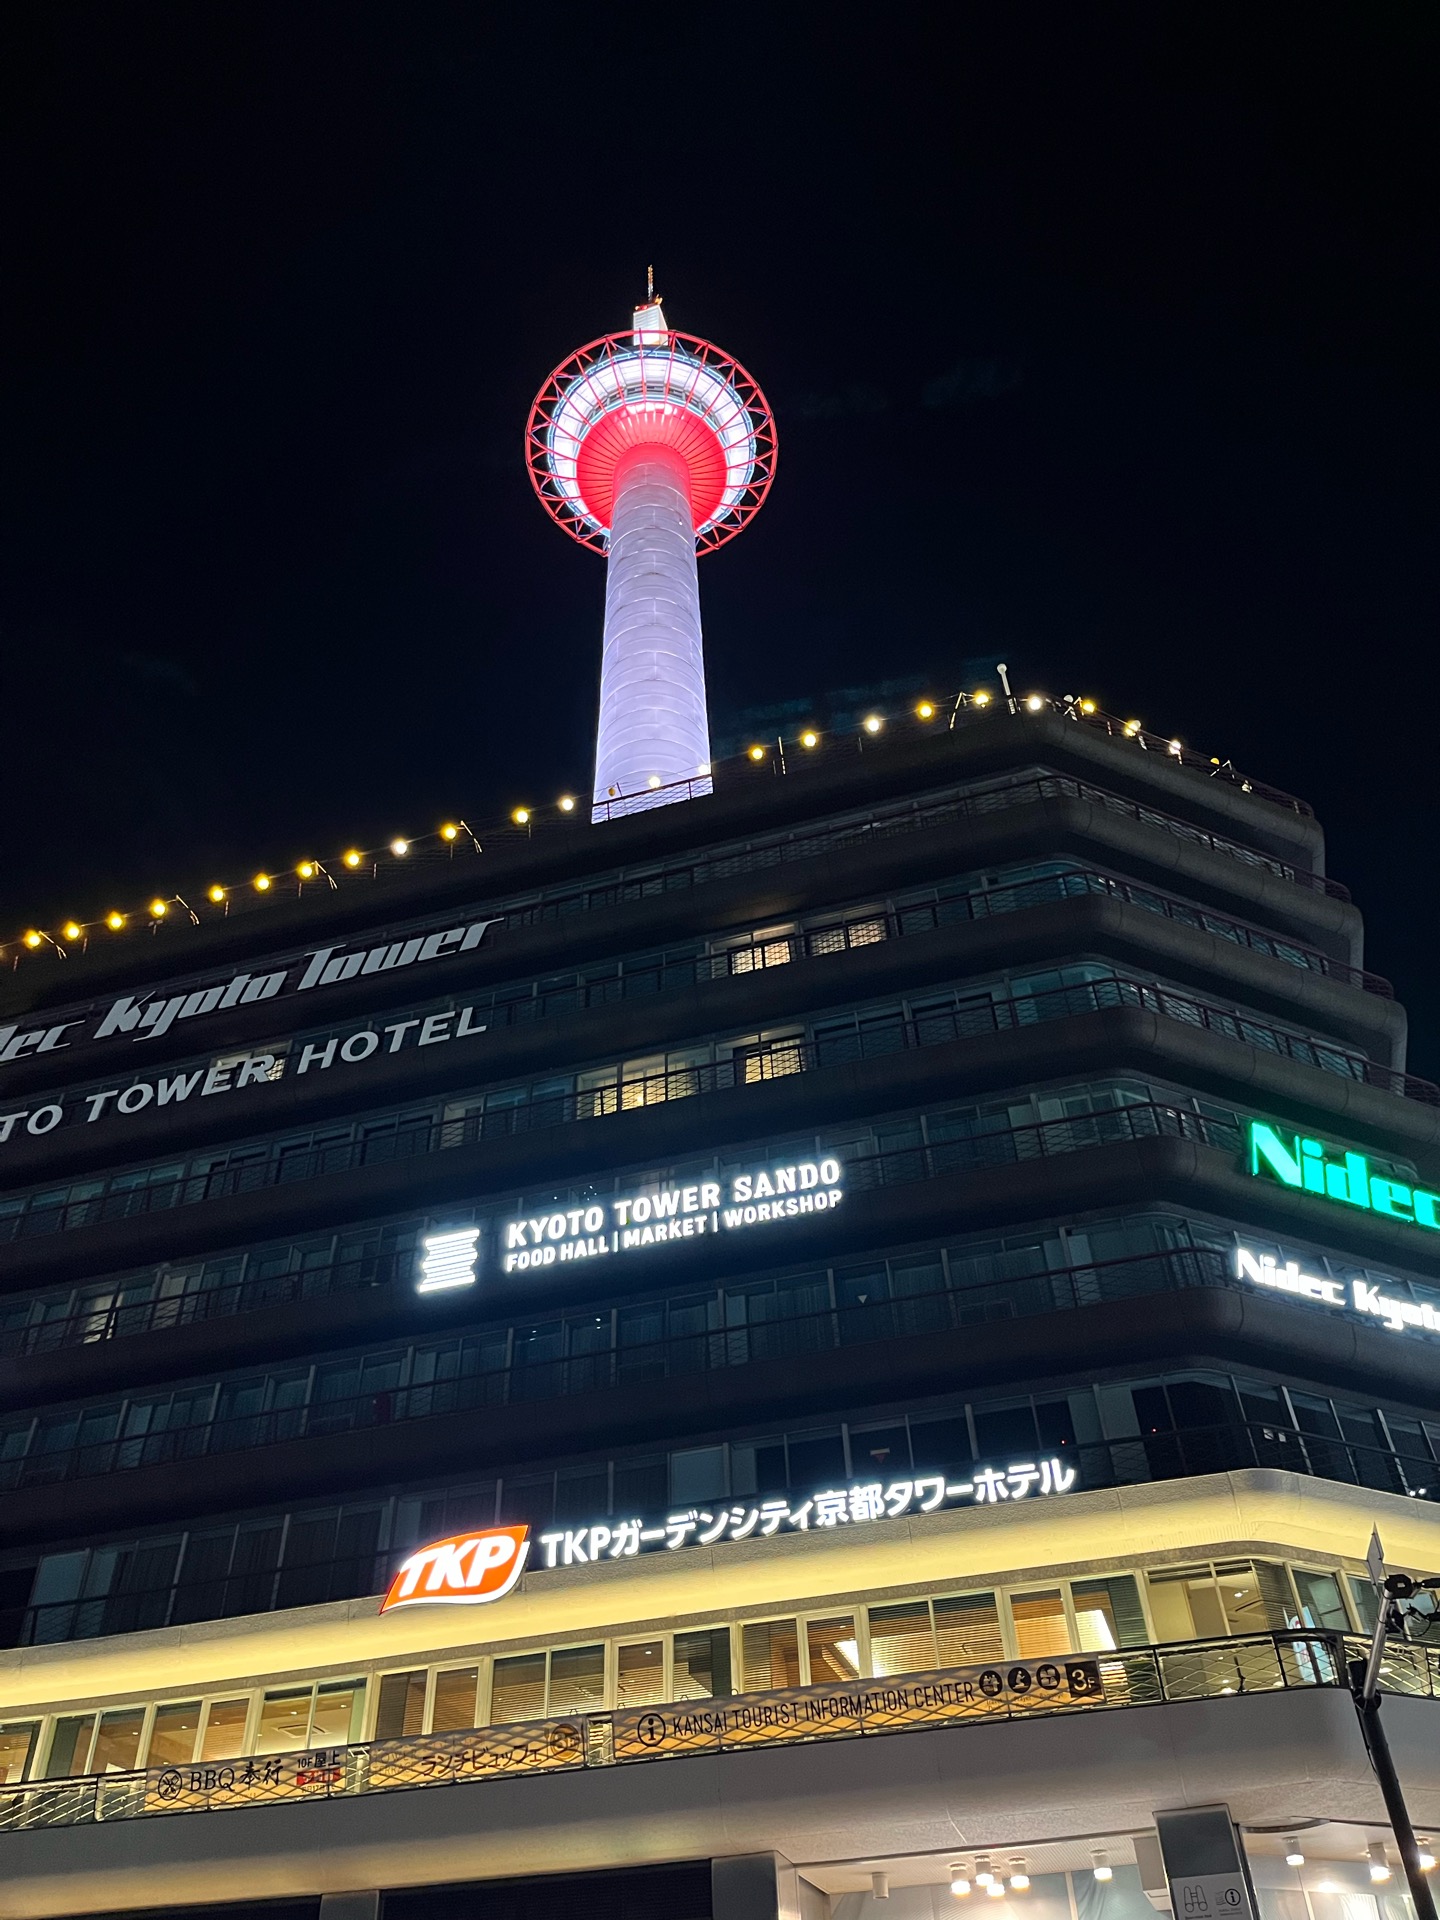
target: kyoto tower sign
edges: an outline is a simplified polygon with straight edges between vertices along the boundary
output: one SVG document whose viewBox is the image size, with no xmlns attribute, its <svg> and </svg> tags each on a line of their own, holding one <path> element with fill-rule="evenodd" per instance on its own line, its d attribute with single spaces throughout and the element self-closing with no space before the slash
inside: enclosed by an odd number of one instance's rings
<svg viewBox="0 0 1440 1920">
<path fill-rule="evenodd" d="M 526 436 L 527 461 L 537 494 L 558 524 L 584 545 L 608 556 L 593 820 L 680 801 L 712 790 L 696 556 L 731 540 L 758 510 L 771 484 L 777 458 L 772 414 L 758 386 L 735 360 L 706 341 L 670 330 L 653 286 L 628 331 L 595 340 L 566 359 L 545 382 L 531 410 Z"/>
</svg>

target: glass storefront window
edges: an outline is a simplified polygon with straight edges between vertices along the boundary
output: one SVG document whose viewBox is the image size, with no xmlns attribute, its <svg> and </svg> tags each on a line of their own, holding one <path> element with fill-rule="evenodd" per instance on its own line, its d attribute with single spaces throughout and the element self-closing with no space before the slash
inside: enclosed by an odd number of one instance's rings
<svg viewBox="0 0 1440 1920">
<path fill-rule="evenodd" d="M 55 1722 L 45 1769 L 45 1777 L 51 1779 L 70 1777 L 83 1774 L 86 1770 L 95 1718 L 93 1714 L 59 1717 Z"/>
<path fill-rule="evenodd" d="M 800 1685 L 798 1636 L 795 1620 L 788 1620 L 745 1623 L 742 1634 L 743 1691 L 759 1692 L 791 1688 Z"/>
<path fill-rule="evenodd" d="M 157 1707 L 146 1759 L 147 1766 L 188 1763 L 193 1759 L 197 1734 L 201 1720 L 202 1702 L 196 1701 L 167 1703 Z"/>
<path fill-rule="evenodd" d="M 546 1654 L 542 1652 L 499 1658 L 495 1661 L 492 1688 L 491 1722 L 497 1724 L 543 1717 L 545 1710 Z"/>
<path fill-rule="evenodd" d="M 1292 1572 L 1300 1603 L 1300 1625 L 1349 1632 L 1350 1624 L 1337 1576 L 1296 1568 Z"/>
<path fill-rule="evenodd" d="M 1149 1638 L 1135 1580 L 1130 1574 L 1111 1577 L 1071 1583 L 1071 1598 L 1076 1622 L 1078 1647 L 1085 1651 L 1109 1651 L 1117 1648 L 1144 1644 Z"/>
<path fill-rule="evenodd" d="M 929 1604 L 924 1600 L 869 1609 L 869 1617 L 872 1669 L 875 1678 L 933 1669 L 937 1665 L 934 1633 L 931 1626 Z"/>
<path fill-rule="evenodd" d="M 558 1649 L 551 1654 L 549 1713 L 555 1715 L 576 1712 L 587 1712 L 603 1707 L 605 1700 L 605 1649 L 603 1645 Z"/>
<path fill-rule="evenodd" d="M 477 1722 L 478 1667 L 444 1670 L 436 1674 L 431 1730 L 437 1732 L 468 1730 Z"/>
<path fill-rule="evenodd" d="M 31 1721 L 0 1724 L 0 1784 L 11 1784 L 25 1779 L 34 1747 L 39 1722 Z"/>
<path fill-rule="evenodd" d="M 959 1666 L 1004 1658 L 1005 1647 L 994 1593 L 973 1593 L 935 1600 L 933 1606 L 939 1667 Z"/>
<path fill-rule="evenodd" d="M 233 1759 L 243 1752 L 246 1727 L 250 1703 L 248 1697 L 214 1701 L 210 1703 L 199 1757 L 205 1761 L 221 1761 Z"/>
<path fill-rule="evenodd" d="M 133 1770 L 137 1767 L 145 1710 L 139 1707 L 106 1712 L 101 1718 L 88 1771 L 98 1773 Z"/>
<path fill-rule="evenodd" d="M 364 1681 L 343 1681 L 320 1685 L 317 1689 L 307 1744 L 314 1746 L 345 1744 L 358 1737 L 364 1704 L 365 1686 Z"/>
<path fill-rule="evenodd" d="M 724 1697 L 732 1692 L 730 1637 L 728 1628 L 721 1627 L 675 1634 L 673 1657 L 673 1695 L 677 1700 Z"/>
<path fill-rule="evenodd" d="M 1070 1651 L 1070 1636 L 1061 1589 L 1056 1588 L 1011 1595 L 1011 1610 L 1017 1650 L 1022 1658 L 1032 1658 Z"/>
<path fill-rule="evenodd" d="M 650 1705 L 664 1699 L 664 1640 L 656 1640 L 620 1646 L 617 1651 L 616 1707 L 623 1708 Z"/>
<path fill-rule="evenodd" d="M 380 1679 L 379 1696 L 374 1738 L 385 1739 L 413 1735 L 422 1732 L 427 1679 L 427 1672 L 423 1670 L 386 1674 Z"/>
<path fill-rule="evenodd" d="M 817 1685 L 847 1681 L 858 1677 L 861 1669 L 854 1617 L 848 1615 L 807 1621 L 806 1634 L 810 1684 Z"/>
<path fill-rule="evenodd" d="M 311 1689 L 306 1687 L 266 1693 L 262 1701 L 255 1750 L 258 1754 L 276 1753 L 299 1750 L 307 1744 L 310 1714 Z"/>
</svg>

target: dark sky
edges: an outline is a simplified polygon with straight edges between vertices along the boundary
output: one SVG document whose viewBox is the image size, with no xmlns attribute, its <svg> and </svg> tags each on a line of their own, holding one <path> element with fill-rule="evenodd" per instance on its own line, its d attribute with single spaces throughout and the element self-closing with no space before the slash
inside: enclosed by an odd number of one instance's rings
<svg viewBox="0 0 1440 1920">
<path fill-rule="evenodd" d="M 1086 693 L 1312 800 L 1371 928 L 1368 958 L 1413 1005 L 1416 1070 L 1440 1077 L 1440 983 L 1435 980 L 1437 427 L 1436 10 L 1417 6 L 712 8 L 350 4 L 11 0 L 0 33 L 5 138 L 1 931 L 426 827 L 586 784 L 604 568 L 546 521 L 525 480 L 520 438 L 533 391 L 570 348 L 623 324 L 652 260 L 672 324 L 720 341 L 761 380 L 779 418 L 780 476 L 756 525 L 701 568 L 713 705 L 750 705 L 913 671 L 953 687 L 967 656 L 1003 653 L 1023 685 Z"/>
</svg>

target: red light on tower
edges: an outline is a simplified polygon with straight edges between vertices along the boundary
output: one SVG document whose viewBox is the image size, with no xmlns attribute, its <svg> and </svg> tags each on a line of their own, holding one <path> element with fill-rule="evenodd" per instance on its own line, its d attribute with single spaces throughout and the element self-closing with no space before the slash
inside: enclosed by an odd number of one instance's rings
<svg viewBox="0 0 1440 1920">
<path fill-rule="evenodd" d="M 733 538 L 759 510 L 773 478 L 777 451 L 773 418 L 758 385 L 733 358 L 704 340 L 669 329 L 653 291 L 626 332 L 602 337 L 568 357 L 546 381 L 532 408 L 526 434 L 527 462 L 537 494 L 556 522 L 582 544 L 607 555 L 606 611 L 592 819 L 605 818 L 710 792 L 710 763 L 696 558 Z"/>
</svg>

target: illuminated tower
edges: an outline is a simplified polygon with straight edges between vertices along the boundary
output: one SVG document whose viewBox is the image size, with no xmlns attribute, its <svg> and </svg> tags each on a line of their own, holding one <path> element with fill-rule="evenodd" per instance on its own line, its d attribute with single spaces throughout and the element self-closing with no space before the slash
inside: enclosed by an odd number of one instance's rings
<svg viewBox="0 0 1440 1920">
<path fill-rule="evenodd" d="M 735 360 L 704 340 L 669 330 L 654 288 L 626 332 L 601 337 L 569 356 L 545 382 L 532 408 L 526 435 L 527 459 L 535 489 L 553 518 L 580 543 L 607 555 L 605 618 L 592 818 L 598 820 L 710 792 L 710 759 L 696 557 L 730 540 L 759 509 L 774 475 L 777 442 L 770 410 L 758 386 Z"/>
</svg>

